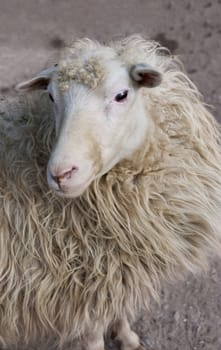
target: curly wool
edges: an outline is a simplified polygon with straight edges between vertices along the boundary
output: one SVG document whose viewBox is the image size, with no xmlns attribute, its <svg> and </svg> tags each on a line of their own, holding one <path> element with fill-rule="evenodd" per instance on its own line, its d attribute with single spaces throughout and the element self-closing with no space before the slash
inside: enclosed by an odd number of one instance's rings
<svg viewBox="0 0 221 350">
<path fill-rule="evenodd" d="M 141 309 L 149 306 L 149 297 L 156 297 L 160 279 L 176 276 L 178 266 L 194 272 L 199 266 L 206 266 L 208 253 L 220 252 L 221 169 L 220 132 L 218 124 L 204 106 L 195 87 L 181 70 L 177 59 L 165 54 L 156 43 L 133 37 L 111 45 L 122 61 L 129 65 L 137 62 L 137 57 L 159 69 L 163 75 L 163 83 L 157 88 L 142 91 L 153 126 L 152 133 L 134 156 L 134 161 L 122 161 L 101 178 L 95 180 L 82 196 L 73 200 L 60 198 L 48 190 L 46 179 L 46 166 L 53 142 L 54 134 L 53 117 L 46 98 L 38 94 L 19 100 L 1 101 L 0 122 L 0 250 L 0 338 L 3 344 L 16 343 L 22 338 L 28 343 L 41 334 L 42 337 L 55 333 L 61 343 L 85 334 L 100 322 L 107 328 L 111 322 L 125 315 L 132 321 Z M 96 43 L 82 40 L 79 45 L 96 47 Z"/>
<path fill-rule="evenodd" d="M 64 92 L 68 90 L 71 80 L 74 80 L 79 83 L 87 86 L 93 89 L 97 87 L 99 82 L 101 81 L 104 75 L 104 70 L 100 61 L 98 57 L 92 57 L 85 62 L 80 61 L 79 59 L 72 62 L 71 65 L 66 63 L 66 60 L 60 63 L 58 69 L 57 80 L 61 91 Z"/>
<path fill-rule="evenodd" d="M 86 39 L 75 42 L 64 50 L 61 55 L 57 69 L 57 73 L 54 78 L 58 83 L 59 89 L 63 92 L 67 91 L 70 85 L 70 82 L 73 80 L 79 83 L 87 86 L 92 89 L 96 88 L 101 81 L 104 77 L 105 73 L 105 63 L 104 58 L 111 53 L 113 56 L 113 53 L 110 49 L 106 47 L 104 52 L 104 48 L 99 43 Z"/>
</svg>

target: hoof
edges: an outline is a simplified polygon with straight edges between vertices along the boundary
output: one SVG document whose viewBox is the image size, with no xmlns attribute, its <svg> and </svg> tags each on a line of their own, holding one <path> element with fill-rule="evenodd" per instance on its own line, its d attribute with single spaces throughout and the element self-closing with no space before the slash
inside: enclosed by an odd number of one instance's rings
<svg viewBox="0 0 221 350">
<path fill-rule="evenodd" d="M 110 334 L 110 339 L 112 340 L 116 340 L 117 338 L 117 331 L 116 330 L 112 330 Z"/>
</svg>

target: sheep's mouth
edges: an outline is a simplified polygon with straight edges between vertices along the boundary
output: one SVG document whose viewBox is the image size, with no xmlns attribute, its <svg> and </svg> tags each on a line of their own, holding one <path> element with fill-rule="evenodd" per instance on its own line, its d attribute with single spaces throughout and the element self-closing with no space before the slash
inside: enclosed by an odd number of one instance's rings
<svg viewBox="0 0 221 350">
<path fill-rule="evenodd" d="M 57 189 L 53 190 L 57 193 L 56 194 L 62 197 L 69 198 L 74 198 L 78 197 L 83 194 L 83 193 L 88 187 L 93 180 L 93 178 L 91 178 L 77 185 L 73 184 L 61 186 Z"/>
</svg>

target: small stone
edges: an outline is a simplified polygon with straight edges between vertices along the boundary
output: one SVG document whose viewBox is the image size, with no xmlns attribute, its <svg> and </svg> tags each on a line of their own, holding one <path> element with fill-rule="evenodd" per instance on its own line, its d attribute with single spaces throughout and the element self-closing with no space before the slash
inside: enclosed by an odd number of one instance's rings
<svg viewBox="0 0 221 350">
<path fill-rule="evenodd" d="M 174 315 L 174 318 L 177 323 L 179 322 L 180 316 L 179 312 L 177 310 Z"/>
</svg>

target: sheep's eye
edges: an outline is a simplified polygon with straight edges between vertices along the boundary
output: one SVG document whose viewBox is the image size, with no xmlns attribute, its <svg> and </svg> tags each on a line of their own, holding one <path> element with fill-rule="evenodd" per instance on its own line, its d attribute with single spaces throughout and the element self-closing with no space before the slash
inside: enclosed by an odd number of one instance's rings
<svg viewBox="0 0 221 350">
<path fill-rule="evenodd" d="M 127 98 L 128 94 L 128 90 L 123 90 L 125 91 L 122 91 L 115 96 L 115 101 L 117 102 L 121 102 Z"/>
<path fill-rule="evenodd" d="M 49 97 L 52 102 L 54 102 L 54 99 L 51 93 L 49 93 Z"/>
</svg>

